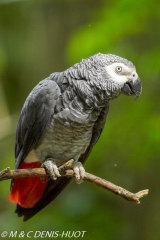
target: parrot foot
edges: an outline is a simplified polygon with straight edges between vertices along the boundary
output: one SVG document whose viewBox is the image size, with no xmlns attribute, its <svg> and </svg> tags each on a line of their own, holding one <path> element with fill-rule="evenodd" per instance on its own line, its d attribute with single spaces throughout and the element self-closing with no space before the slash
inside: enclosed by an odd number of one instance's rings
<svg viewBox="0 0 160 240">
<path fill-rule="evenodd" d="M 85 170 L 81 162 L 73 162 L 72 166 L 70 167 L 73 169 L 75 176 L 74 174 L 74 178 L 77 184 L 81 184 L 83 181 L 83 179 L 85 175 Z"/>
<path fill-rule="evenodd" d="M 54 163 L 54 159 L 50 158 L 49 158 L 45 160 L 46 161 L 42 163 L 41 167 L 44 167 L 49 176 L 54 180 L 58 179 L 57 178 L 57 177 L 61 177 L 60 173 L 59 172 L 58 168 L 55 162 Z"/>
</svg>

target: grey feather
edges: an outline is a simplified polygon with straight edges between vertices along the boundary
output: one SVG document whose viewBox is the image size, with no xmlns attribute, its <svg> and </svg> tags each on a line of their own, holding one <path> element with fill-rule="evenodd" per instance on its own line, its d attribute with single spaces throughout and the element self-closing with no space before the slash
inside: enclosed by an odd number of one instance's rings
<svg viewBox="0 0 160 240">
<path fill-rule="evenodd" d="M 18 203 L 15 211 L 15 213 L 17 213 L 19 217 L 23 216 L 23 221 L 27 221 L 28 220 L 38 212 L 46 206 L 57 197 L 57 196 L 68 184 L 71 180 L 71 178 L 61 177 L 54 181 L 51 178 L 49 181 L 44 194 L 40 201 L 35 204 L 35 206 L 29 209 L 24 208 L 20 206 L 19 207 Z M 90 144 L 87 149 L 85 153 L 81 155 L 79 161 L 83 163 L 85 162 L 91 151 L 94 145 L 98 140 L 103 130 L 106 120 L 109 109 L 109 104 L 107 104 L 106 107 L 103 108 L 96 124 L 94 127 L 93 132 L 92 138 Z"/>
<path fill-rule="evenodd" d="M 60 90 L 58 86 L 54 81 L 48 80 L 43 80 L 34 88 L 28 97 L 24 105 L 21 113 L 20 116 L 17 127 L 16 136 L 15 154 L 16 160 L 15 168 L 17 168 L 21 162 L 21 161 L 25 159 L 25 158 L 32 149 L 36 148 L 39 143 L 48 123 L 51 119 L 57 100 L 60 95 Z"/>
<path fill-rule="evenodd" d="M 138 85 L 136 80 L 136 94 L 134 91 L 134 83 L 130 88 L 130 83 L 126 82 L 120 84 L 114 80 L 110 73 L 106 71 L 106 66 L 110 66 L 114 63 L 121 63 L 133 70 L 135 69 L 134 65 L 129 61 L 123 58 L 109 54 L 103 54 L 99 53 L 76 64 L 72 67 L 63 72 L 51 74 L 47 79 L 40 82 L 31 92 L 25 103 L 20 116 L 17 128 L 15 153 L 16 159 L 15 167 L 18 168 L 20 162 L 24 160 L 30 151 L 34 150 L 37 157 L 41 162 L 45 161 L 47 157 L 51 157 L 55 159 L 59 159 L 57 166 L 72 158 L 76 161 L 85 162 L 95 144 L 98 140 L 104 127 L 109 109 L 109 101 L 117 97 L 124 90 L 125 94 L 131 95 L 134 94 L 140 95 L 141 89 L 140 80 Z M 24 215 L 24 220 L 27 220 L 48 204 L 62 191 L 65 186 L 69 183 L 70 179 L 62 177 L 54 181 L 50 179 L 41 200 L 28 210 L 18 205 L 15 212 L 20 216 Z"/>
</svg>

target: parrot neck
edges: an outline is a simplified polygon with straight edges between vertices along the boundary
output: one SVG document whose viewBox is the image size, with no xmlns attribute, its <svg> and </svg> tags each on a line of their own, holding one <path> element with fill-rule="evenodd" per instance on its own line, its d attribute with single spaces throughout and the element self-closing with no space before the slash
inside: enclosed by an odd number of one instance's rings
<svg viewBox="0 0 160 240">
<path fill-rule="evenodd" d="M 76 80 L 75 82 L 74 80 L 73 86 L 75 93 L 75 94 L 79 95 L 79 96 L 83 101 L 85 106 L 89 109 L 99 109 L 104 107 L 108 101 L 108 99 L 106 97 L 105 91 L 99 89 L 94 86 L 90 85 L 88 81 L 82 80 Z"/>
<path fill-rule="evenodd" d="M 93 77 L 92 83 L 99 92 L 100 90 L 100 95 L 103 91 L 104 93 L 104 97 L 106 101 L 108 101 L 118 97 L 120 95 L 121 91 L 120 85 L 114 81 L 113 80 L 109 74 L 103 68 L 99 71 L 97 71 L 97 75 Z"/>
<path fill-rule="evenodd" d="M 72 101 L 76 96 L 81 99 L 81 104 L 85 105 L 87 108 L 88 109 L 94 109 L 92 108 L 98 109 L 105 106 L 106 99 L 105 95 L 105 91 L 101 91 L 97 88 L 91 84 L 90 80 L 87 80 L 90 78 L 87 72 L 84 68 L 82 72 L 82 69 L 76 68 L 71 68 L 63 72 L 63 79 L 67 79 L 68 83 L 68 85 L 63 93 L 68 96 L 64 98 L 67 99 L 69 98 Z M 69 96 L 68 94 L 69 92 Z"/>
<path fill-rule="evenodd" d="M 69 85 L 72 86 L 76 94 L 78 94 L 85 102 L 88 107 L 94 108 L 98 108 L 103 107 L 111 100 L 119 96 L 119 95 L 121 91 L 118 84 L 115 83 L 106 72 L 103 68 L 96 69 L 92 67 L 93 68 L 87 69 L 85 64 L 76 64 L 74 68 L 73 67 L 63 72 L 65 78 L 67 78 Z"/>
</svg>

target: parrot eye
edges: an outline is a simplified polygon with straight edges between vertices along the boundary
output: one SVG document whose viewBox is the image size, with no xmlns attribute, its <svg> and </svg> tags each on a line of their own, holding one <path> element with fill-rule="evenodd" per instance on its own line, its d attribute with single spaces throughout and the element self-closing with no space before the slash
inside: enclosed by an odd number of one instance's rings
<svg viewBox="0 0 160 240">
<path fill-rule="evenodd" d="M 122 67 L 121 66 L 117 66 L 115 70 L 116 70 L 117 74 L 118 73 L 122 72 Z"/>
</svg>

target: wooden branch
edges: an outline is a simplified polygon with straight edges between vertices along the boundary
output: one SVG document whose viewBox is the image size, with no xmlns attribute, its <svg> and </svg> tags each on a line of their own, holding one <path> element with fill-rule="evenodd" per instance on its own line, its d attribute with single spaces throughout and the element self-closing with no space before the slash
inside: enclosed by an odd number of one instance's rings
<svg viewBox="0 0 160 240">
<path fill-rule="evenodd" d="M 140 191 L 136 193 L 132 193 L 123 188 L 103 179 L 92 174 L 85 172 L 85 175 L 84 180 L 91 182 L 98 186 L 106 189 L 128 200 L 137 204 L 140 204 L 140 198 L 144 197 L 145 196 L 149 193 L 148 189 Z M 9 167 L 0 172 L 0 181 L 11 179 L 21 178 L 28 177 L 37 177 L 37 176 L 43 179 L 47 174 L 44 168 L 38 168 L 24 169 L 10 170 Z M 70 177 L 74 178 L 74 174 L 73 170 L 69 169 L 71 166 L 73 162 L 73 160 L 72 159 L 63 165 L 59 167 L 59 171 L 62 176 Z"/>
</svg>

